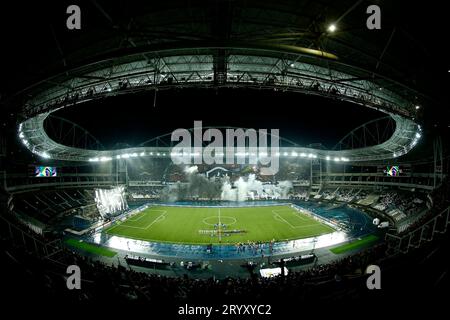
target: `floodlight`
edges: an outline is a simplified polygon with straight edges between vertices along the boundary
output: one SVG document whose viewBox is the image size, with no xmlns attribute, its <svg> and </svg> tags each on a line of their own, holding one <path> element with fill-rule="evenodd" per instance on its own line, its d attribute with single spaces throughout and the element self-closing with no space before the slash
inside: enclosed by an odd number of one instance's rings
<svg viewBox="0 0 450 320">
<path fill-rule="evenodd" d="M 43 152 L 41 155 L 41 157 L 49 159 L 50 157 L 50 156 L 47 152 Z"/>
<path fill-rule="evenodd" d="M 330 32 L 335 32 L 337 28 L 335 24 L 330 24 L 327 30 Z"/>
</svg>

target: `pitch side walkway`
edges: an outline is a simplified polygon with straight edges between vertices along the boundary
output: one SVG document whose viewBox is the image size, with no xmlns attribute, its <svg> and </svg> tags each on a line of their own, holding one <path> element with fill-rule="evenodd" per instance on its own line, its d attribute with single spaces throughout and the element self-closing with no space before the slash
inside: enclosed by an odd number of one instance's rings
<svg viewBox="0 0 450 320">
<path fill-rule="evenodd" d="M 102 233 L 86 239 L 88 241 L 116 250 L 121 250 L 137 254 L 145 254 L 163 257 L 173 257 L 187 259 L 203 260 L 214 259 L 249 259 L 257 257 L 264 257 L 285 254 L 291 255 L 300 252 L 322 248 L 348 241 L 348 236 L 343 232 L 337 231 L 333 233 L 311 238 L 281 242 L 275 242 L 272 246 L 267 243 L 258 245 L 254 244 L 246 244 L 239 247 L 235 245 L 213 245 L 209 251 L 207 245 L 190 245 L 154 242 L 136 240 L 114 236 Z"/>
</svg>

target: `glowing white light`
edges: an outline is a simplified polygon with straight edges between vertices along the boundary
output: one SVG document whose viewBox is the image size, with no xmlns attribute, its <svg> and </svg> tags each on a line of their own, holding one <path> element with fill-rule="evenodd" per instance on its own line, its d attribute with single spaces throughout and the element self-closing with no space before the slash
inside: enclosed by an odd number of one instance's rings
<svg viewBox="0 0 450 320">
<path fill-rule="evenodd" d="M 417 105 L 415 107 L 416 110 L 420 109 L 420 107 L 421 106 Z"/>
<path fill-rule="evenodd" d="M 20 138 L 24 138 L 24 136 L 23 132 L 20 132 L 19 135 Z"/>
<path fill-rule="evenodd" d="M 329 161 L 330 160 L 330 156 L 326 156 L 326 160 Z"/>
<path fill-rule="evenodd" d="M 124 186 L 118 187 L 111 189 L 95 189 L 95 201 L 99 212 L 102 217 L 104 217 L 109 214 L 111 214 L 122 211 L 128 208 L 125 198 L 124 193 Z"/>
<path fill-rule="evenodd" d="M 43 152 L 41 155 L 41 157 L 49 159 L 50 157 L 50 156 L 47 152 Z"/>
<path fill-rule="evenodd" d="M 145 152 L 141 152 L 140 154 L 141 158 L 143 156 L 145 156 Z"/>
<path fill-rule="evenodd" d="M 416 135 L 415 135 L 417 139 L 421 138 L 421 134 L 420 133 L 416 133 Z"/>
<path fill-rule="evenodd" d="M 300 155 L 301 157 L 305 157 L 308 156 L 304 153 L 301 153 Z"/>
<path fill-rule="evenodd" d="M 286 152 L 283 153 L 284 156 L 288 156 L 288 153 Z"/>
<path fill-rule="evenodd" d="M 131 156 L 128 154 L 123 154 L 121 157 L 125 159 L 127 159 Z"/>
<path fill-rule="evenodd" d="M 117 159 L 121 159 L 121 155 L 117 155 L 116 158 Z"/>
<path fill-rule="evenodd" d="M 170 155 L 174 154 L 172 155 L 177 156 L 181 157 L 185 155 L 189 155 L 187 154 L 185 154 L 180 152 L 178 153 L 173 153 Z"/>
<path fill-rule="evenodd" d="M 276 156 L 279 157 L 280 155 L 279 151 L 278 153 L 277 151 Z"/>
<path fill-rule="evenodd" d="M 308 158 L 313 158 L 314 156 L 314 155 L 310 153 L 309 155 L 308 153 Z"/>
<path fill-rule="evenodd" d="M 296 157 L 299 155 L 295 152 L 293 152 L 292 151 L 291 156 Z"/>
<path fill-rule="evenodd" d="M 99 161 L 100 160 L 102 162 L 110 161 L 113 159 L 110 157 L 100 157 Z"/>
<path fill-rule="evenodd" d="M 334 32 L 338 29 L 337 28 L 335 24 L 331 24 L 331 26 L 330 24 L 327 30 L 330 32 Z"/>
<path fill-rule="evenodd" d="M 335 156 L 334 161 L 339 162 L 340 160 L 340 158 L 336 157 Z"/>
</svg>

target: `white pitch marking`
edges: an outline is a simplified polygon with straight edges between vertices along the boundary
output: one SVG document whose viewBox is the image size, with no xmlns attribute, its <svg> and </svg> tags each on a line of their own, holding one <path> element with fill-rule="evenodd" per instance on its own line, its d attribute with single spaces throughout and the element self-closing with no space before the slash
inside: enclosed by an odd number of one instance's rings
<svg viewBox="0 0 450 320">
<path fill-rule="evenodd" d="M 219 237 L 219 242 L 221 242 L 221 231 L 220 233 L 221 229 L 220 230 L 221 226 L 221 222 L 220 217 L 221 219 L 221 212 L 219 207 L 218 221 L 219 219 L 219 225 L 218 229 L 219 227 L 218 231 Z"/>
<path fill-rule="evenodd" d="M 282 217 L 277 213 L 275 212 L 277 211 L 272 210 L 272 213 L 280 219 L 287 224 L 292 228 L 296 229 L 297 228 L 306 228 L 316 225 L 314 224 L 310 224 L 299 226 L 294 226 L 289 222 Z"/>
<path fill-rule="evenodd" d="M 141 214 L 142 212 L 141 216 L 135 219 L 131 219 L 133 218 L 135 217 L 130 217 L 127 221 L 135 222 L 138 221 L 147 215 L 148 212 L 160 212 L 165 213 L 168 211 L 164 210 L 151 209 L 147 211 L 142 211 Z"/>
<path fill-rule="evenodd" d="M 143 228 L 141 227 L 132 226 L 128 225 L 121 224 L 121 226 L 123 226 L 129 228 L 133 228 L 138 229 L 145 230 L 149 228 L 156 222 L 158 222 L 162 220 L 165 219 L 165 214 L 166 216 L 167 211 L 164 211 L 164 213 L 163 213 L 154 220 L 147 226 Z M 160 210 L 162 211 L 164 210 Z M 163 219 L 161 219 L 162 217 Z"/>
<path fill-rule="evenodd" d="M 283 212 L 287 211 L 302 221 L 307 221 L 309 220 L 305 217 L 301 216 L 302 212 L 294 211 L 291 209 L 283 209 L 285 210 L 281 209 L 283 210 L 272 210 L 277 213 L 282 212 Z"/>
</svg>

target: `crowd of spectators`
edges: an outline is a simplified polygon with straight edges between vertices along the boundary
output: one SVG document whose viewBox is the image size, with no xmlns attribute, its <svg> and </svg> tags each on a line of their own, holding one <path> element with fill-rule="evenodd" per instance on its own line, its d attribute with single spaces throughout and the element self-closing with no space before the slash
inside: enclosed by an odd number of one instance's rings
<svg viewBox="0 0 450 320">
<path fill-rule="evenodd" d="M 339 188 L 335 193 L 336 199 L 337 201 L 346 202 L 351 202 L 355 200 L 357 195 L 359 194 L 361 190 L 352 188 L 348 189 L 344 188 Z"/>
<path fill-rule="evenodd" d="M 19 276 L 30 277 L 33 284 L 39 287 L 43 296 L 56 299 L 60 298 L 77 301 L 89 300 L 98 301 L 121 301 L 125 300 L 138 301 L 172 301 L 176 303 L 198 299 L 216 301 L 224 301 L 228 298 L 246 300 L 250 297 L 256 299 L 271 299 L 281 294 L 296 298 L 311 297 L 311 291 L 322 293 L 334 287 L 341 294 L 347 283 L 353 279 L 359 279 L 364 277 L 364 270 L 370 263 L 376 263 L 385 256 L 386 245 L 381 244 L 359 253 L 330 263 L 317 265 L 302 271 L 291 271 L 287 274 L 272 278 L 262 278 L 252 272 L 249 278 L 203 279 L 190 278 L 189 271 L 179 277 L 171 277 L 135 271 L 126 265 L 111 266 L 74 253 L 65 249 L 54 255 L 50 259 L 36 256 L 33 251 L 19 244 L 13 243 L 7 233 L 3 233 L 0 244 L 3 252 L 9 252 L 5 264 L 26 266 L 25 276 L 19 273 L 21 268 L 11 267 L 10 272 L 17 272 L 10 277 Z M 448 181 L 437 190 L 429 195 L 434 206 L 418 223 L 422 224 L 449 206 L 449 200 L 448 196 L 450 189 Z M 82 281 L 82 290 L 67 290 L 66 285 L 67 276 L 65 272 L 66 265 L 78 265 L 83 270 Z M 49 241 L 45 237 L 34 235 L 40 242 Z"/>
<path fill-rule="evenodd" d="M 230 277 L 223 279 L 210 278 L 206 279 L 191 278 L 188 271 L 180 277 L 171 277 L 135 271 L 126 265 L 115 265 L 111 266 L 65 250 L 51 258 L 57 262 L 43 258 L 38 258 L 22 248 L 9 249 L 9 253 L 13 259 L 28 267 L 28 272 L 32 273 L 34 283 L 40 286 L 41 294 L 53 299 L 64 299 L 78 301 L 90 300 L 95 301 L 149 301 L 158 302 L 171 301 L 177 303 L 199 299 L 203 301 L 222 301 L 227 298 L 242 299 L 237 301 L 247 301 L 251 298 L 256 300 L 276 298 L 278 294 L 282 293 L 292 297 L 299 297 L 311 286 L 316 288 L 322 284 L 331 285 L 338 285 L 344 283 L 346 279 L 362 275 L 367 265 L 382 256 L 385 249 L 382 245 L 356 255 L 328 264 L 315 266 L 308 270 L 302 271 L 292 271 L 287 274 L 272 278 L 260 278 L 256 272 L 251 274 L 248 278 L 236 278 Z M 67 290 L 65 269 L 66 265 L 78 265 L 82 271 L 82 290 Z M 6 239 L 2 239 L 2 246 L 5 246 Z"/>
<path fill-rule="evenodd" d="M 295 200 L 308 200 L 309 198 L 309 188 L 301 187 L 294 187 L 293 191 L 292 192 L 289 196 L 290 199 Z"/>
<path fill-rule="evenodd" d="M 365 189 L 359 189 L 359 193 L 358 191 L 354 196 L 354 202 L 357 202 L 361 200 L 366 198 L 370 193 L 370 191 Z"/>
<path fill-rule="evenodd" d="M 95 204 L 94 199 L 94 194 L 93 190 L 85 189 L 68 189 L 66 190 L 56 190 L 40 192 L 39 193 L 31 192 L 20 194 L 13 197 L 10 203 L 10 209 L 14 209 L 15 212 L 32 217 L 44 223 L 53 223 L 55 219 L 61 219 L 66 215 L 74 213 L 74 209 L 84 207 Z M 80 213 L 79 209 L 76 213 Z"/>
<path fill-rule="evenodd" d="M 157 186 L 137 186 L 135 187 L 130 187 L 129 186 L 128 191 L 129 196 L 130 194 L 131 200 L 136 199 L 159 199 L 161 194 L 162 188 L 163 187 Z"/>
<path fill-rule="evenodd" d="M 318 195 L 319 197 L 317 198 L 321 198 L 327 200 L 333 200 L 335 197 L 334 193 L 336 192 L 337 188 L 330 188 L 332 189 L 327 188 L 320 191 Z"/>
<path fill-rule="evenodd" d="M 428 221 L 438 214 L 439 214 L 450 206 L 450 182 L 448 177 L 441 185 L 430 193 L 427 197 L 430 204 L 430 208 L 425 213 L 412 223 L 407 228 L 402 231 L 402 233 L 407 233 L 423 225 Z"/>
<path fill-rule="evenodd" d="M 386 191 L 381 194 L 377 203 L 372 207 L 380 211 L 390 212 L 393 210 L 397 210 L 402 213 L 406 216 L 410 216 L 416 214 L 421 210 L 425 209 L 425 204 L 424 195 L 412 192 L 406 192 Z"/>
</svg>

